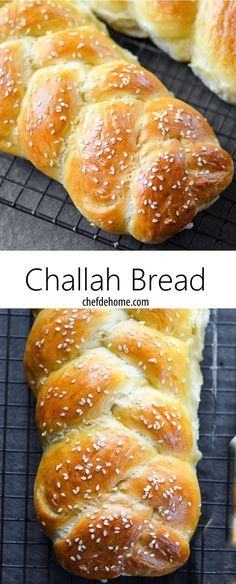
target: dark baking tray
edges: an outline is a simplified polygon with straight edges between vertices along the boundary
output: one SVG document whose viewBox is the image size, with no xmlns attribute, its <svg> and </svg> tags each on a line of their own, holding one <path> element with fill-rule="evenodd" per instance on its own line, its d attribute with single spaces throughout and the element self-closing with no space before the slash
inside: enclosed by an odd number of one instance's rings
<svg viewBox="0 0 236 584">
<path fill-rule="evenodd" d="M 32 167 L 30 163 L 0 153 L 0 205 L 6 205 L 16 210 L 30 214 L 45 221 L 49 222 L 64 229 L 70 230 L 94 240 L 94 249 L 96 249 L 96 240 L 109 246 L 123 250 L 154 249 L 192 250 L 236 249 L 236 180 L 213 206 L 196 217 L 193 230 L 185 230 L 160 246 L 146 246 L 128 236 L 111 235 L 91 226 L 81 215 L 72 203 L 62 186 L 43 175 Z M 138 56 L 142 64 L 159 77 L 164 83 L 177 97 L 186 101 L 204 114 L 217 133 L 223 147 L 227 149 L 236 161 L 236 107 L 228 105 L 219 99 L 203 85 L 186 64 L 177 63 L 156 47 L 146 40 L 132 39 L 110 31 L 113 37 L 124 47 L 129 49 Z M 59 248 L 64 248 L 62 243 Z"/>
<path fill-rule="evenodd" d="M 25 383 L 22 362 L 25 343 L 31 323 L 30 310 L 0 310 L 0 403 L 1 425 L 1 513 L 2 519 L 0 537 L 1 569 L 0 584 L 78 584 L 80 579 L 72 576 L 63 570 L 56 562 L 51 544 L 48 539 L 42 532 L 36 520 L 33 505 L 33 486 L 35 474 L 41 455 L 41 449 L 34 421 L 34 399 Z M 228 446 L 236 431 L 236 310 L 212 311 L 211 320 L 207 332 L 203 366 L 204 380 L 200 410 L 200 447 L 203 453 L 203 458 L 198 467 L 202 496 L 202 514 L 198 528 L 192 542 L 190 560 L 182 569 L 170 576 L 156 580 L 160 584 L 232 584 L 236 573 L 236 550 L 230 543 L 230 514 L 232 510 L 231 490 L 233 471 L 232 449 Z M 119 584 L 151 584 L 153 579 L 137 578 L 131 580 L 124 577 L 119 579 Z"/>
</svg>

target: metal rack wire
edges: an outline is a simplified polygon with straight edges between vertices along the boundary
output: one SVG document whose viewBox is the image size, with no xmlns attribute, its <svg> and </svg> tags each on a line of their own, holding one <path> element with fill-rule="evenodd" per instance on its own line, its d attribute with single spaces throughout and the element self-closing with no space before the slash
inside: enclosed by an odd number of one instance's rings
<svg viewBox="0 0 236 584">
<path fill-rule="evenodd" d="M 36 471 L 41 455 L 41 449 L 34 421 L 34 400 L 25 383 L 22 362 L 25 341 L 31 324 L 31 316 L 29 310 L 0 310 L 0 386 L 1 470 L 0 475 L 2 479 L 1 492 L 0 569 L 0 580 L 2 584 L 69 584 L 78 584 L 79 579 L 72 576 L 59 567 L 54 557 L 51 544 L 41 531 L 35 517 L 33 505 L 33 484 Z M 233 584 L 236 568 L 236 550 L 230 544 L 229 530 L 232 507 L 231 491 L 233 459 L 229 444 L 236 431 L 236 310 L 213 311 L 207 333 L 205 353 L 203 365 L 204 381 L 200 411 L 200 447 L 203 453 L 203 458 L 198 467 L 198 473 L 202 495 L 202 514 L 197 532 L 193 539 L 190 559 L 187 565 L 174 574 L 158 580 L 159 584 Z M 135 584 L 150 584 L 150 579 L 135 578 Z M 122 577 L 119 584 L 126 584 L 126 578 Z"/>
<path fill-rule="evenodd" d="M 120 236 L 108 234 L 89 224 L 76 209 L 62 187 L 33 168 L 31 163 L 2 154 L 0 154 L 0 205 L 6 205 L 14 209 L 34 216 L 43 220 L 94 240 L 94 249 L 96 249 L 96 240 L 109 246 L 123 250 L 154 249 L 175 249 L 180 250 L 197 249 L 236 249 L 236 177 L 233 183 L 214 205 L 208 210 L 198 215 L 194 222 L 193 230 L 185 230 L 164 244 L 152 247 L 141 244 L 128 236 Z M 236 162 L 236 107 L 230 106 L 219 99 L 200 82 L 187 65 L 175 62 L 146 40 L 130 39 L 111 31 L 112 36 L 124 47 L 129 49 L 138 56 L 142 64 L 159 77 L 164 83 L 177 97 L 186 101 L 206 116 L 216 132 L 222 144 L 230 153 Z"/>
</svg>

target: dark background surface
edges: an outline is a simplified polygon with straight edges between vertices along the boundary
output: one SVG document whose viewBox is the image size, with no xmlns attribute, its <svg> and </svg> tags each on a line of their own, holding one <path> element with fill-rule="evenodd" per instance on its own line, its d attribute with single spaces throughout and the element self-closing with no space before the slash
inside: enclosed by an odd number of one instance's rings
<svg viewBox="0 0 236 584">
<path fill-rule="evenodd" d="M 25 343 L 31 323 L 31 313 L 27 310 L 0 311 L 0 465 L 0 475 L 3 481 L 0 486 L 1 502 L 0 507 L 2 519 L 0 535 L 1 570 L 0 575 L 0 584 L 78 584 L 81 580 L 70 575 L 61 568 L 55 559 L 52 546 L 48 539 L 42 532 L 36 520 L 33 505 L 33 486 L 35 474 L 41 457 L 41 448 L 34 421 L 34 399 L 27 387 L 24 378 L 22 361 Z M 236 549 L 231 547 L 230 538 L 231 485 L 233 470 L 232 453 L 228 444 L 236 432 L 236 310 L 220 310 L 211 312 L 211 320 L 207 332 L 203 366 L 204 384 L 200 409 L 200 436 L 199 445 L 204 457 L 197 467 L 202 496 L 202 514 L 197 531 L 193 539 L 190 559 L 187 565 L 173 575 L 155 580 L 159 584 L 233 584 L 236 567 Z M 119 579 L 119 584 L 152 584 L 155 579 L 136 578 L 131 580 L 124 577 Z"/>
<path fill-rule="evenodd" d="M 133 250 L 142 249 L 191 249 L 195 250 L 232 249 L 236 250 L 236 178 L 233 183 L 214 205 L 197 216 L 192 230 L 185 230 L 164 244 L 156 246 L 143 245 L 128 236 L 111 235 L 91 226 L 78 212 L 62 187 L 37 171 L 27 162 L 0 153 L 0 249 L 108 249 L 116 248 Z M 236 107 L 226 104 L 209 91 L 191 71 L 188 65 L 175 62 L 148 41 L 132 39 L 111 31 L 112 36 L 124 47 L 129 49 L 138 56 L 142 64 L 158 76 L 177 97 L 186 101 L 206 116 L 219 138 L 222 146 L 228 150 L 236 162 Z"/>
</svg>

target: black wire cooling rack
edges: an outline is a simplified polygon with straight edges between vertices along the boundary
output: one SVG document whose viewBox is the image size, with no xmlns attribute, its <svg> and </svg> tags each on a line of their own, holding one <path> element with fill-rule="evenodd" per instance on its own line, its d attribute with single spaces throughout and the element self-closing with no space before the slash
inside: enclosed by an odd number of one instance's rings
<svg viewBox="0 0 236 584">
<path fill-rule="evenodd" d="M 30 310 L 0 310 L 0 402 L 1 424 L 1 454 L 2 476 L 1 495 L 1 530 L 0 535 L 1 571 L 0 584 L 78 584 L 82 580 L 72 576 L 61 568 L 55 559 L 51 544 L 48 539 L 42 532 L 36 520 L 33 505 L 33 486 L 35 474 L 41 457 L 41 449 L 34 421 L 34 399 L 27 388 L 24 378 L 22 361 L 25 343 L 31 323 Z M 203 458 L 198 467 L 202 498 L 202 514 L 199 526 L 192 542 L 190 559 L 187 565 L 173 575 L 158 579 L 159 584 L 233 584 L 236 571 L 236 549 L 230 544 L 230 517 L 232 509 L 231 491 L 233 472 L 232 450 L 229 444 L 236 431 L 236 310 L 212 311 L 211 320 L 207 332 L 205 353 L 203 365 L 204 384 L 200 409 L 200 437 L 199 446 L 203 453 Z M 152 579 L 135 578 L 135 584 L 151 584 Z M 127 577 L 119 578 L 119 584 L 128 584 Z"/>
<path fill-rule="evenodd" d="M 16 210 L 29 214 L 58 226 L 94 240 L 94 249 L 96 249 L 96 240 L 109 246 L 123 250 L 156 249 L 198 250 L 229 249 L 236 249 L 236 180 L 210 209 L 198 215 L 191 230 L 185 230 L 164 244 L 157 246 L 148 246 L 136 241 L 128 236 L 120 236 L 108 234 L 91 225 L 85 220 L 74 206 L 61 185 L 49 179 L 33 168 L 30 163 L 2 154 L 0 158 L 0 205 L 6 205 Z M 169 89 L 179 98 L 185 100 L 205 115 L 217 134 L 223 147 L 228 150 L 236 162 L 236 107 L 230 106 L 219 99 L 203 85 L 191 71 L 187 65 L 175 62 L 148 41 L 128 38 L 110 31 L 112 36 L 124 47 L 129 49 L 138 56 L 142 64 L 158 76 Z"/>
</svg>

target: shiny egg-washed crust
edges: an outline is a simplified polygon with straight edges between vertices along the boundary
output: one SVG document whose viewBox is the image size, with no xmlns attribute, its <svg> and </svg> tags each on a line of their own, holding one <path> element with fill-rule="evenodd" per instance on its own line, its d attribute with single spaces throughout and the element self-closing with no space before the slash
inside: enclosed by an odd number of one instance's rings
<svg viewBox="0 0 236 584">
<path fill-rule="evenodd" d="M 199 364 L 202 356 L 204 332 L 208 319 L 208 310 L 130 310 L 49 309 L 35 312 L 36 318 L 27 341 L 24 364 L 27 380 L 36 398 L 36 421 L 44 451 L 35 482 L 35 508 L 44 531 L 52 538 L 58 560 L 66 568 L 78 576 L 94 579 L 111 579 L 120 575 L 159 576 L 172 572 L 185 563 L 189 555 L 189 542 L 198 522 L 200 510 L 200 494 L 195 468 L 200 455 L 197 447 L 198 429 L 197 411 L 202 380 Z"/>
<path fill-rule="evenodd" d="M 230 103 L 236 104 L 236 4 L 235 0 L 100 0 L 86 0 L 88 5 L 100 16 L 115 28 L 127 34 L 141 36 L 149 36 L 155 44 L 165 51 L 176 60 L 190 62 L 192 69 L 211 90 Z"/>
<path fill-rule="evenodd" d="M 137 239 L 149 243 L 158 243 L 167 239 L 190 224 L 198 211 L 211 205 L 231 182 L 233 175 L 233 164 L 229 154 L 222 149 L 213 131 L 203 117 L 190 106 L 174 98 L 155 76 L 140 66 L 135 58 L 112 41 L 105 28 L 80 0 L 19 0 L 6 3 L 0 10 L 0 148 L 5 151 L 29 159 L 37 168 L 64 185 L 75 204 L 88 220 L 106 231 L 114 233 L 129 233 Z"/>
</svg>

